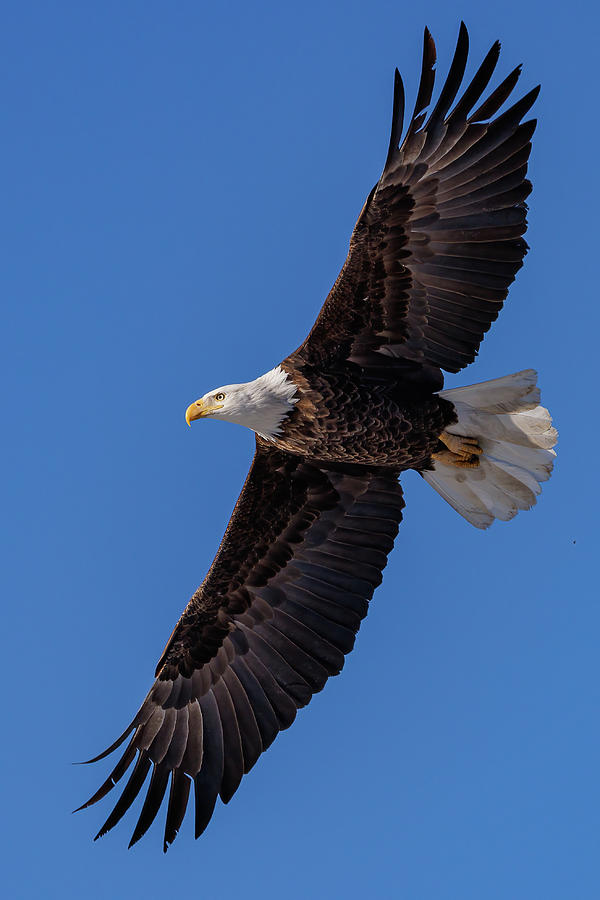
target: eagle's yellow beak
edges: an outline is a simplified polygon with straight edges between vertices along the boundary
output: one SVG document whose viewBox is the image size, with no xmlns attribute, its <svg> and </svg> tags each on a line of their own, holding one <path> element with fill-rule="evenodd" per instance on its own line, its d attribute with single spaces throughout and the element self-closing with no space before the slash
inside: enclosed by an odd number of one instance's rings
<svg viewBox="0 0 600 900">
<path fill-rule="evenodd" d="M 191 421 L 202 417 L 208 413 L 202 400 L 197 400 L 188 407 L 185 414 L 185 418 L 187 425 L 191 427 Z"/>
<path fill-rule="evenodd" d="M 187 409 L 185 415 L 186 423 L 190 426 L 192 420 L 193 420 L 209 416 L 217 410 L 223 408 L 223 404 L 214 402 L 211 397 L 207 400 L 200 399 L 191 404 Z"/>
</svg>

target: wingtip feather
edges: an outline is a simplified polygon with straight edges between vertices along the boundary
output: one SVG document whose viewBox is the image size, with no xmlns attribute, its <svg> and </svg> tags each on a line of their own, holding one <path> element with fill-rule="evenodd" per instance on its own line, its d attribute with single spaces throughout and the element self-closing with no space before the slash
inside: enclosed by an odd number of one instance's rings
<svg viewBox="0 0 600 900">
<path fill-rule="evenodd" d="M 395 69 L 392 121 L 388 151 L 385 166 L 387 168 L 399 146 L 403 128 L 405 95 L 403 82 L 398 69 Z"/>
<path fill-rule="evenodd" d="M 93 758 L 73 764 L 78 765 L 88 765 L 100 761 L 108 756 L 121 745 L 136 727 L 134 722 L 132 722 L 129 727 L 125 730 L 115 742 L 97 756 Z"/>
</svg>

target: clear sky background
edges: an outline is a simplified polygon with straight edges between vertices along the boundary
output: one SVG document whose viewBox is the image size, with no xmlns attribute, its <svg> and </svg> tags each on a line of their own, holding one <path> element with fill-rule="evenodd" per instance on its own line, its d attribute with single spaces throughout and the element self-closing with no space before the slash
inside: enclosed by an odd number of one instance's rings
<svg viewBox="0 0 600 900">
<path fill-rule="evenodd" d="M 598 230 L 597 9 L 592 4 L 510 0 L 498 4 L 430 2 L 176 3 L 103 1 L 4 4 L 0 37 L 3 188 L 2 251 L 3 552 L 2 886 L 9 898 L 310 897 L 400 897 L 412 900 L 596 900 L 600 889 L 598 493 Z M 346 667 L 276 741 L 197 843 L 190 815 L 166 858 L 161 852 L 163 819 L 132 852 L 126 849 L 140 803 L 114 832 L 92 844 L 111 804 L 70 815 L 105 779 L 110 763 L 72 767 L 107 746 L 129 721 L 151 683 L 155 663 L 178 616 L 212 559 L 251 460 L 253 436 L 238 426 L 209 422 L 185 428 L 184 408 L 212 386 L 255 378 L 300 344 L 338 272 L 356 216 L 386 157 L 394 65 L 400 67 L 412 104 L 418 79 L 423 25 L 430 25 L 445 73 L 462 17 L 471 31 L 471 73 L 495 38 L 503 40 L 502 75 L 523 61 L 522 91 L 543 82 L 531 169 L 530 254 L 475 365 L 447 383 L 471 383 L 534 366 L 561 435 L 557 467 L 535 510 L 482 534 L 467 524 L 412 472 L 404 478 L 407 505 L 395 551 Z"/>
</svg>

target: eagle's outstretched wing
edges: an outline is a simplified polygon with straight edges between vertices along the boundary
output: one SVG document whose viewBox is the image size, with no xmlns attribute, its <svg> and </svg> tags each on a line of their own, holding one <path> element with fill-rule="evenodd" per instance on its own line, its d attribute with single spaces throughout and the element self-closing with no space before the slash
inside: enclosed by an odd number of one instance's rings
<svg viewBox="0 0 600 900">
<path fill-rule="evenodd" d="M 163 849 L 173 841 L 181 825 L 192 785 L 195 794 L 196 836 L 200 835 L 210 820 L 218 794 L 226 803 L 265 748 L 294 720 L 297 709 L 305 705 L 343 665 L 384 568 L 401 520 L 402 492 L 395 474 L 351 467 L 327 471 L 258 443 L 255 458 L 213 565 L 181 617 L 158 664 L 155 683 L 129 727 L 110 748 L 90 762 L 104 758 L 132 735 L 123 755 L 99 791 L 83 806 L 89 806 L 104 797 L 136 762 L 118 801 L 97 836 L 103 835 L 120 820 L 142 788 L 150 769 L 151 776 L 143 807 L 130 843 L 136 843 L 156 817 L 170 781 Z"/>
<path fill-rule="evenodd" d="M 396 70 L 392 129 L 388 156 L 381 178 L 368 197 L 352 235 L 348 258 L 310 333 L 294 356 L 307 363 L 330 364 L 339 357 L 368 369 L 404 372 L 420 378 L 428 375 L 433 387 L 441 387 L 441 368 L 455 373 L 474 360 L 484 335 L 497 316 L 528 248 L 522 236 L 526 229 L 526 199 L 532 187 L 525 175 L 536 121 L 521 122 L 536 99 L 539 88 L 534 89 L 499 116 L 495 115 L 514 89 L 521 70 L 519 66 L 478 106 L 498 61 L 500 44 L 495 43 L 451 112 L 464 75 L 468 52 L 468 33 L 462 23 L 451 69 L 435 106 L 425 121 L 434 86 L 435 45 L 429 31 L 425 30 L 422 70 L 416 105 L 402 144 L 404 93 L 401 77 Z"/>
</svg>

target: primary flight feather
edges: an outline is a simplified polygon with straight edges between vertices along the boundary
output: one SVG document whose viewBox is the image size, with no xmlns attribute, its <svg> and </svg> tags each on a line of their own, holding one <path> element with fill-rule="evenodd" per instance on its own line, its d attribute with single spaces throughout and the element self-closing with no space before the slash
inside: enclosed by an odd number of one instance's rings
<svg viewBox="0 0 600 900">
<path fill-rule="evenodd" d="M 444 391 L 442 370 L 456 372 L 474 360 L 483 336 L 497 316 L 525 254 L 526 198 L 532 188 L 526 174 L 535 120 L 523 121 L 539 92 L 535 89 L 497 115 L 517 83 L 519 68 L 512 72 L 482 101 L 500 54 L 497 41 L 456 103 L 469 52 L 467 29 L 461 24 L 456 50 L 446 81 L 431 112 L 436 46 L 425 29 L 422 70 L 415 108 L 403 138 L 403 82 L 396 70 L 391 137 L 384 173 L 368 197 L 352 234 L 348 257 L 307 339 L 292 355 L 253 382 L 216 387 L 187 408 L 186 421 L 209 417 L 237 422 L 257 432 L 254 460 L 213 564 L 179 620 L 157 666 L 155 682 L 129 727 L 96 761 L 108 755 L 129 738 L 125 753 L 86 807 L 100 800 L 134 767 L 99 837 L 119 822 L 152 773 L 131 845 L 147 832 L 168 790 L 164 850 L 177 835 L 193 787 L 196 837 L 208 826 L 218 795 L 227 803 L 256 760 L 327 680 L 341 670 L 393 545 L 404 507 L 398 475 L 414 468 L 467 520 L 481 528 L 531 506 L 552 469 L 556 436 L 547 410 L 540 406 L 535 372 L 528 370 L 474 386 Z"/>
</svg>

